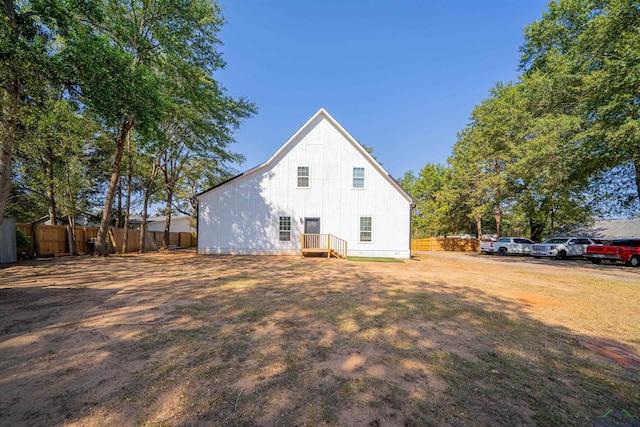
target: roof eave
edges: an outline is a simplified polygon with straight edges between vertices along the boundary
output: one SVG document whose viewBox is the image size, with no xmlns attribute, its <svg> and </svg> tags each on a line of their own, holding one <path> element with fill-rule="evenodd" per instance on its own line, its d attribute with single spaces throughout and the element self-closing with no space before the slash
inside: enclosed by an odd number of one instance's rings
<svg viewBox="0 0 640 427">
<path fill-rule="evenodd" d="M 265 162 L 260 165 L 220 183 L 196 195 L 197 198 L 236 179 L 246 175 L 249 175 L 268 166 L 277 160 L 280 155 L 288 149 L 290 145 L 294 143 L 298 137 L 308 129 L 320 116 L 324 116 L 360 153 L 380 174 L 388 180 L 391 184 L 410 204 L 412 208 L 416 206 L 416 202 L 412 196 L 383 168 L 371 154 L 366 151 L 358 141 L 354 139 L 348 131 L 341 126 L 339 122 L 330 115 L 324 108 L 321 108 L 303 125 Z"/>
</svg>

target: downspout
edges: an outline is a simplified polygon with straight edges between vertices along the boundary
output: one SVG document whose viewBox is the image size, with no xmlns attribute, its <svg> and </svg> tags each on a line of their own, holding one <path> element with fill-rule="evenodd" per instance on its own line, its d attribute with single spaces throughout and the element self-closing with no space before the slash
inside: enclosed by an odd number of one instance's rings
<svg viewBox="0 0 640 427">
<path fill-rule="evenodd" d="M 412 203 L 410 203 L 409 218 L 409 243 L 409 247 L 410 257 L 408 258 L 411 258 L 412 254 L 411 248 L 412 232 L 412 212 L 416 205 Z"/>
<path fill-rule="evenodd" d="M 199 253 L 199 239 L 200 231 L 199 233 L 200 224 L 199 205 L 199 197 L 198 200 L 196 212 L 197 213 L 196 220 L 196 255 L 200 254 Z"/>
</svg>

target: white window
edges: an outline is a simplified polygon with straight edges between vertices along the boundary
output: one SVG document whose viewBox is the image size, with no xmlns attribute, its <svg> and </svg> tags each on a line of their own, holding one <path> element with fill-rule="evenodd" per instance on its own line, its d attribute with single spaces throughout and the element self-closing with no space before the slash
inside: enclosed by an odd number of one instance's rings
<svg viewBox="0 0 640 427">
<path fill-rule="evenodd" d="M 279 219 L 279 241 L 291 241 L 291 217 L 285 216 L 281 216 Z"/>
<path fill-rule="evenodd" d="M 372 217 L 366 216 L 362 216 L 364 217 L 360 217 L 360 242 L 372 242 Z"/>
<path fill-rule="evenodd" d="M 362 167 L 354 167 L 353 170 L 353 188 L 364 188 L 364 181 L 365 177 L 364 168 Z"/>
<path fill-rule="evenodd" d="M 309 187 L 309 167 L 307 166 L 299 166 L 297 169 L 297 186 L 300 187 Z"/>
</svg>

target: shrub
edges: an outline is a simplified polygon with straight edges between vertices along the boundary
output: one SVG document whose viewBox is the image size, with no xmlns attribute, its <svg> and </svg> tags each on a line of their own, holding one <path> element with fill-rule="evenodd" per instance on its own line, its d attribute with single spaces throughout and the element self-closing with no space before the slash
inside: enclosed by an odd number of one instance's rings
<svg viewBox="0 0 640 427">
<path fill-rule="evenodd" d="M 16 230 L 16 245 L 18 253 L 20 253 L 26 251 L 32 244 L 32 238 L 28 236 L 27 236 L 21 231 L 20 230 Z"/>
</svg>

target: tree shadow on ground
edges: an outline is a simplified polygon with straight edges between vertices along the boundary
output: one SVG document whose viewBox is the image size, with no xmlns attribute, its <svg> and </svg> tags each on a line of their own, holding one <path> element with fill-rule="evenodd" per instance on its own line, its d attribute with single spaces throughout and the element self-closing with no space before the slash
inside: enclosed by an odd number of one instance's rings
<svg viewBox="0 0 640 427">
<path fill-rule="evenodd" d="M 611 409 L 637 411 L 640 406 L 640 372 L 602 359 L 580 346 L 571 330 L 547 325 L 529 316 L 526 303 L 503 300 L 472 287 L 430 281 L 427 272 L 410 278 L 393 275 L 402 265 L 389 265 L 386 272 L 371 271 L 365 263 L 273 257 L 191 257 L 174 260 L 137 259 L 109 260 L 102 272 L 91 271 L 84 261 L 68 264 L 66 274 L 54 278 L 57 284 L 89 283 L 106 274 L 114 289 L 55 289 L 26 287 L 0 290 L 2 309 L 0 325 L 0 423 L 32 425 L 74 423 L 81 425 L 228 425 L 586 425 Z M 33 275 L 46 281 L 53 277 Z"/>
</svg>

